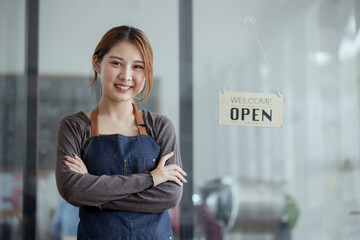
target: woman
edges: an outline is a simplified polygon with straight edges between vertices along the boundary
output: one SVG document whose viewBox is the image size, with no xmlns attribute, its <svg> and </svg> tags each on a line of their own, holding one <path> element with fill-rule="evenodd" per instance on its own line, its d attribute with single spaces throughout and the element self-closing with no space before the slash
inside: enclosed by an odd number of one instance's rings
<svg viewBox="0 0 360 240">
<path fill-rule="evenodd" d="M 81 112 L 64 118 L 59 125 L 57 155 L 56 178 L 59 192 L 64 199 L 75 206 L 80 206 L 80 222 L 78 228 L 78 239 L 173 239 L 170 220 L 167 210 L 176 206 L 181 199 L 183 182 L 186 182 L 186 173 L 181 169 L 182 165 L 173 125 L 165 116 L 147 111 L 140 112 L 132 102 L 137 95 L 146 91 L 145 96 L 142 100 L 146 99 L 151 90 L 153 70 L 152 64 L 153 60 L 152 48 L 147 38 L 141 30 L 126 26 L 120 26 L 109 30 L 103 37 L 96 48 L 93 57 L 94 78 L 92 85 L 101 80 L 101 98 L 98 106 L 88 113 Z"/>
</svg>

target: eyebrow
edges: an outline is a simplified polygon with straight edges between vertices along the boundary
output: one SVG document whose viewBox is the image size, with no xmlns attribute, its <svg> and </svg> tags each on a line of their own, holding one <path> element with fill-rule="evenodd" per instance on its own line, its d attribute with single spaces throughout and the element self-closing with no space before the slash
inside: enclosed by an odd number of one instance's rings
<svg viewBox="0 0 360 240">
<path fill-rule="evenodd" d="M 124 61 L 124 59 L 120 57 L 116 56 L 111 56 L 108 58 L 114 58 L 119 60 Z M 144 64 L 144 61 L 138 60 L 136 60 L 133 62 L 140 63 Z"/>
</svg>

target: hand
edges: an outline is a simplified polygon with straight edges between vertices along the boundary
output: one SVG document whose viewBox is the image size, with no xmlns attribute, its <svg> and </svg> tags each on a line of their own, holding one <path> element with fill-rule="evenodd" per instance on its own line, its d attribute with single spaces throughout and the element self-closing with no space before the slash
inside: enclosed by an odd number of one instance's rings
<svg viewBox="0 0 360 240">
<path fill-rule="evenodd" d="M 168 181 L 172 181 L 176 183 L 180 186 L 182 186 L 184 182 L 187 182 L 185 178 L 186 174 L 180 167 L 175 164 L 173 164 L 165 166 L 166 161 L 171 157 L 172 157 L 174 153 L 170 152 L 162 157 L 159 162 L 157 168 L 150 172 L 153 178 L 154 183 L 154 187 L 164 182 Z"/>
<path fill-rule="evenodd" d="M 73 158 L 69 157 L 70 156 L 65 156 L 66 160 L 64 162 L 65 165 L 72 171 L 82 174 L 88 173 L 87 167 L 86 166 L 82 160 L 74 153 L 73 154 Z"/>
</svg>

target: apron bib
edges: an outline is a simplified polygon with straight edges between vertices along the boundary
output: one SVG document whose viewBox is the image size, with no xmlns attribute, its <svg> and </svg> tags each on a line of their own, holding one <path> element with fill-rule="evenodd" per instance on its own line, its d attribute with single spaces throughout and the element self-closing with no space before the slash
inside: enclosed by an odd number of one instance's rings
<svg viewBox="0 0 360 240">
<path fill-rule="evenodd" d="M 106 175 L 127 175 L 141 173 L 147 171 L 152 171 L 157 165 L 159 156 L 160 146 L 152 137 L 147 134 L 143 120 L 142 114 L 133 103 L 134 114 L 137 126 L 139 130 L 139 135 L 130 137 L 119 134 L 103 135 L 99 136 L 98 127 L 98 108 L 93 110 L 91 116 L 91 138 L 87 141 L 85 149 L 81 155 L 81 158 L 86 165 L 89 173 L 97 176 Z M 170 218 L 168 212 L 156 213 L 142 213 L 126 211 L 106 210 L 100 210 L 96 207 L 82 206 L 79 211 L 80 221 L 78 228 L 78 239 L 83 240 L 94 239 L 124 240 L 131 239 L 152 240 L 173 239 L 172 228 Z"/>
</svg>

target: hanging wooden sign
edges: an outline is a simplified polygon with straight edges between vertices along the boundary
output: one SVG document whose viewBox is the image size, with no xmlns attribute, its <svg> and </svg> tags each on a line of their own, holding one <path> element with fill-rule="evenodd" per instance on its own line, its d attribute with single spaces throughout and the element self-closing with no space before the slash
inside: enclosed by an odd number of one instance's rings
<svg viewBox="0 0 360 240">
<path fill-rule="evenodd" d="M 266 57 L 259 38 L 253 23 L 255 18 L 251 17 L 247 17 L 246 23 L 246 27 L 242 35 L 239 47 L 234 58 L 232 66 L 223 90 L 219 92 L 219 107 L 218 120 L 219 124 L 226 125 L 254 126 L 261 127 L 283 127 L 283 116 L 284 108 L 283 97 L 280 93 L 277 86 L 269 64 Z M 247 31 L 250 24 L 256 37 L 267 67 L 274 84 L 277 93 L 261 93 L 239 92 L 227 92 L 226 88 L 231 76 L 232 71 L 236 62 L 236 59 Z"/>
<path fill-rule="evenodd" d="M 266 93 L 233 92 L 221 91 L 219 93 L 219 112 L 218 117 L 219 124 L 226 125 L 252 126 L 263 127 L 282 127 L 283 123 L 283 109 L 284 111 L 283 97 L 276 94 Z"/>
</svg>

